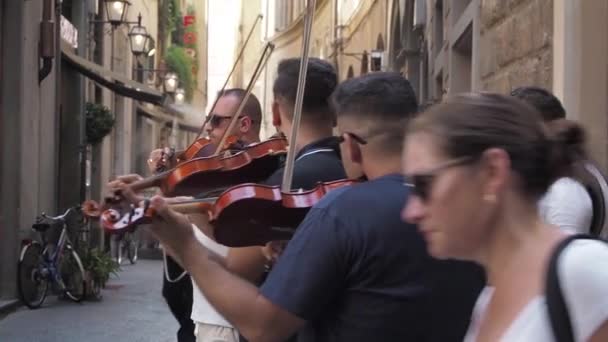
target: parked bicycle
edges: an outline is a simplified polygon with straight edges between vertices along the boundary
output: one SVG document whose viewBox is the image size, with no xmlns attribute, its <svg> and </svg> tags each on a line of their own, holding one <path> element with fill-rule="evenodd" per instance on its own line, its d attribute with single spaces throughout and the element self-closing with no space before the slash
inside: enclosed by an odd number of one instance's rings
<svg viewBox="0 0 608 342">
<path fill-rule="evenodd" d="M 61 291 L 70 299 L 79 303 L 85 296 L 86 287 L 85 282 L 85 274 L 82 262 L 69 237 L 66 220 L 70 213 L 80 214 L 81 207 L 71 207 L 63 215 L 52 217 L 42 213 L 31 227 L 39 233 L 40 241 L 33 240 L 25 244 L 21 251 L 18 266 L 18 290 L 22 301 L 31 309 L 41 307 L 47 295 L 49 283 L 56 284 Z M 46 238 L 46 233 L 61 226 L 57 243 Z"/>
<path fill-rule="evenodd" d="M 119 265 L 122 265 L 123 258 L 126 256 L 130 262 L 130 264 L 136 264 L 138 257 L 138 241 L 134 231 L 128 230 L 117 237 L 118 248 L 117 253 L 117 261 Z"/>
</svg>

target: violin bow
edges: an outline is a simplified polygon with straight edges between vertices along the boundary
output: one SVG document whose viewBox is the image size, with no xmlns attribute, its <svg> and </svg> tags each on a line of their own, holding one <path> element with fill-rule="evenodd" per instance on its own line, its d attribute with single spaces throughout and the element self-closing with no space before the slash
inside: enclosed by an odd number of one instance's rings
<svg viewBox="0 0 608 342">
<path fill-rule="evenodd" d="M 219 93 L 223 93 L 229 82 L 231 77 L 235 70 L 244 53 L 246 47 L 259 21 L 263 18 L 263 14 L 259 14 L 256 19 L 252 26 L 244 43 L 239 52 L 230 72 L 227 77 Z M 212 106 L 200 129 L 198 134 L 192 143 L 196 142 L 203 133 L 207 124 L 208 124 L 215 114 L 214 115 L 214 110 L 220 96 L 216 96 Z"/>
<path fill-rule="evenodd" d="M 230 123 L 224 132 L 220 141 L 216 148 L 214 155 L 219 154 L 223 147 L 228 137 L 235 126 L 238 119 L 245 107 L 248 99 L 253 89 L 253 88 L 267 63 L 275 47 L 274 43 L 268 42 L 263 50 L 257 65 L 253 74 L 250 80 L 246 89 L 246 92 L 241 101 L 235 113 L 232 117 Z"/>
<path fill-rule="evenodd" d="M 304 32 L 302 43 L 302 54 L 299 73 L 298 84 L 294 108 L 294 112 L 292 124 L 291 141 L 287 155 L 287 159 L 282 184 L 282 192 L 286 193 L 291 191 L 295 159 L 295 150 L 296 146 L 295 142 L 300 124 L 302 111 L 303 99 L 304 94 L 309 56 L 309 50 L 312 26 L 314 20 L 314 16 L 316 4 L 316 0 L 308 0 L 308 4 L 306 10 Z"/>
</svg>

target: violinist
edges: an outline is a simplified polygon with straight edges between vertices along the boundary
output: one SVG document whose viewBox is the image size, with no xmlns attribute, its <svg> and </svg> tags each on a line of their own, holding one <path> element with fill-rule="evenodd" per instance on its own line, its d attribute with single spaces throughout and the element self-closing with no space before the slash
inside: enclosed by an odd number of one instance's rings
<svg viewBox="0 0 608 342">
<path fill-rule="evenodd" d="M 310 210 L 260 289 L 225 269 L 213 253 L 192 241 L 192 230 L 186 217 L 168 208 L 164 199 L 158 196 L 151 199 L 151 205 L 161 217 L 150 226 L 151 230 L 180 261 L 214 307 L 236 327 L 248 340 L 283 341 L 309 323 L 300 334 L 300 340 L 333 341 L 462 341 L 475 299 L 483 285 L 483 274 L 479 268 L 468 263 L 436 261 L 426 253 L 425 243 L 414 226 L 400 221 L 400 211 L 410 192 L 400 175 L 402 144 L 405 124 L 417 109 L 416 96 L 408 81 L 396 73 L 379 72 L 344 81 L 333 94 L 344 166 L 349 177 L 366 176 L 370 181 L 332 191 Z"/>
<path fill-rule="evenodd" d="M 273 92 L 272 117 L 274 126 L 285 135 L 290 144 L 296 144 L 296 152 L 292 188 L 308 190 L 314 188 L 318 182 L 324 182 L 342 179 L 346 177 L 340 156 L 339 145 L 332 132 L 335 119 L 335 115 L 330 104 L 330 97 L 337 84 L 337 75 L 333 66 L 326 61 L 316 58 L 310 58 L 308 62 L 308 68 L 305 86 L 301 121 L 296 141 L 292 141 L 290 135 L 300 67 L 301 58 L 291 58 L 280 61 L 277 70 L 277 76 L 273 85 Z M 270 254 L 272 246 L 262 249 L 256 247 L 234 248 L 230 250 L 226 263 L 228 268 L 256 284 L 260 284 L 265 271 L 271 266 L 273 259 Z M 269 185 L 281 185 L 284 171 L 284 167 L 279 169 L 262 184 Z"/>
<path fill-rule="evenodd" d="M 234 88 L 221 91 L 218 94 L 219 98 L 212 113 L 210 113 L 211 117 L 209 124 L 205 129 L 211 142 L 215 145 L 219 144 L 221 138 L 225 131 L 228 127 L 230 120 L 236 111 L 240 103 L 246 95 L 246 90 L 239 88 Z M 240 117 L 232 132 L 227 134 L 237 137 L 243 144 L 248 145 L 260 141 L 259 136 L 262 118 L 260 102 L 254 94 L 250 94 Z"/>
<path fill-rule="evenodd" d="M 171 310 L 181 326 L 178 335 L 178 340 L 182 342 L 182 336 L 189 336 L 189 338 L 183 338 L 183 341 L 194 341 L 196 335 L 203 339 L 224 338 L 230 340 L 238 341 L 238 336 L 229 322 L 216 312 L 206 300 L 197 287 L 193 285 L 189 276 L 170 256 L 166 256 L 166 274 L 163 278 L 163 296 Z M 219 97 L 212 111 L 209 115 L 213 115 L 206 130 L 211 143 L 217 145 L 225 131 L 231 118 L 246 94 L 246 90 L 239 88 L 233 88 L 218 92 Z M 260 103 L 254 94 L 250 94 L 246 102 L 239 121 L 230 134 L 237 137 L 242 143 L 246 145 L 260 141 L 259 136 L 262 116 Z M 197 230 L 196 237 L 209 248 L 214 248 L 220 251 L 224 249 L 209 239 Z M 155 170 L 160 159 L 162 150 L 159 149 L 151 152 L 149 162 L 150 169 Z M 203 218 L 198 215 L 191 215 L 190 219 L 201 227 Z"/>
</svg>

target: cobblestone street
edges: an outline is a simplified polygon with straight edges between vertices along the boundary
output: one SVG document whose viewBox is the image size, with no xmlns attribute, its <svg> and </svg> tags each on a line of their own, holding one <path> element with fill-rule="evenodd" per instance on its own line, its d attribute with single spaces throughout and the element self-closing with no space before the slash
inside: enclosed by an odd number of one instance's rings
<svg viewBox="0 0 608 342">
<path fill-rule="evenodd" d="M 86 341 L 90 342 L 125 341 L 134 342 L 138 341 L 155 342 L 175 341 L 177 326 L 161 295 L 162 277 L 162 262 L 155 260 L 141 260 L 135 265 L 124 264 L 118 278 L 113 277 L 103 292 L 103 300 L 99 302 L 86 301 L 80 304 L 58 299 L 56 295 L 50 295 L 41 309 L 31 310 L 24 306 L 0 321 L 0 342 L 52 342 L 56 341 L 67 342 Z"/>
</svg>

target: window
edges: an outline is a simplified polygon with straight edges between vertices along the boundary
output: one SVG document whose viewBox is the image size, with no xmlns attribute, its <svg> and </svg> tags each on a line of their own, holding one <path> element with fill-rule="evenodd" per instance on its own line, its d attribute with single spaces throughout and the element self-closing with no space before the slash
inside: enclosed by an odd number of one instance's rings
<svg viewBox="0 0 608 342">
<path fill-rule="evenodd" d="M 471 91 L 472 87 L 472 28 L 473 24 L 471 22 L 464 32 L 453 45 L 452 52 L 452 64 L 450 69 L 452 78 L 451 87 L 451 92 L 466 92 Z"/>
<path fill-rule="evenodd" d="M 434 24 L 433 31 L 434 31 L 433 42 L 433 57 L 436 58 L 439 54 L 443 46 L 444 40 L 444 24 L 443 1 L 441 0 L 436 0 L 435 11 L 433 20 Z"/>
<path fill-rule="evenodd" d="M 352 65 L 350 65 L 348 69 L 347 75 L 347 79 L 353 78 L 354 76 L 354 71 Z"/>
</svg>

